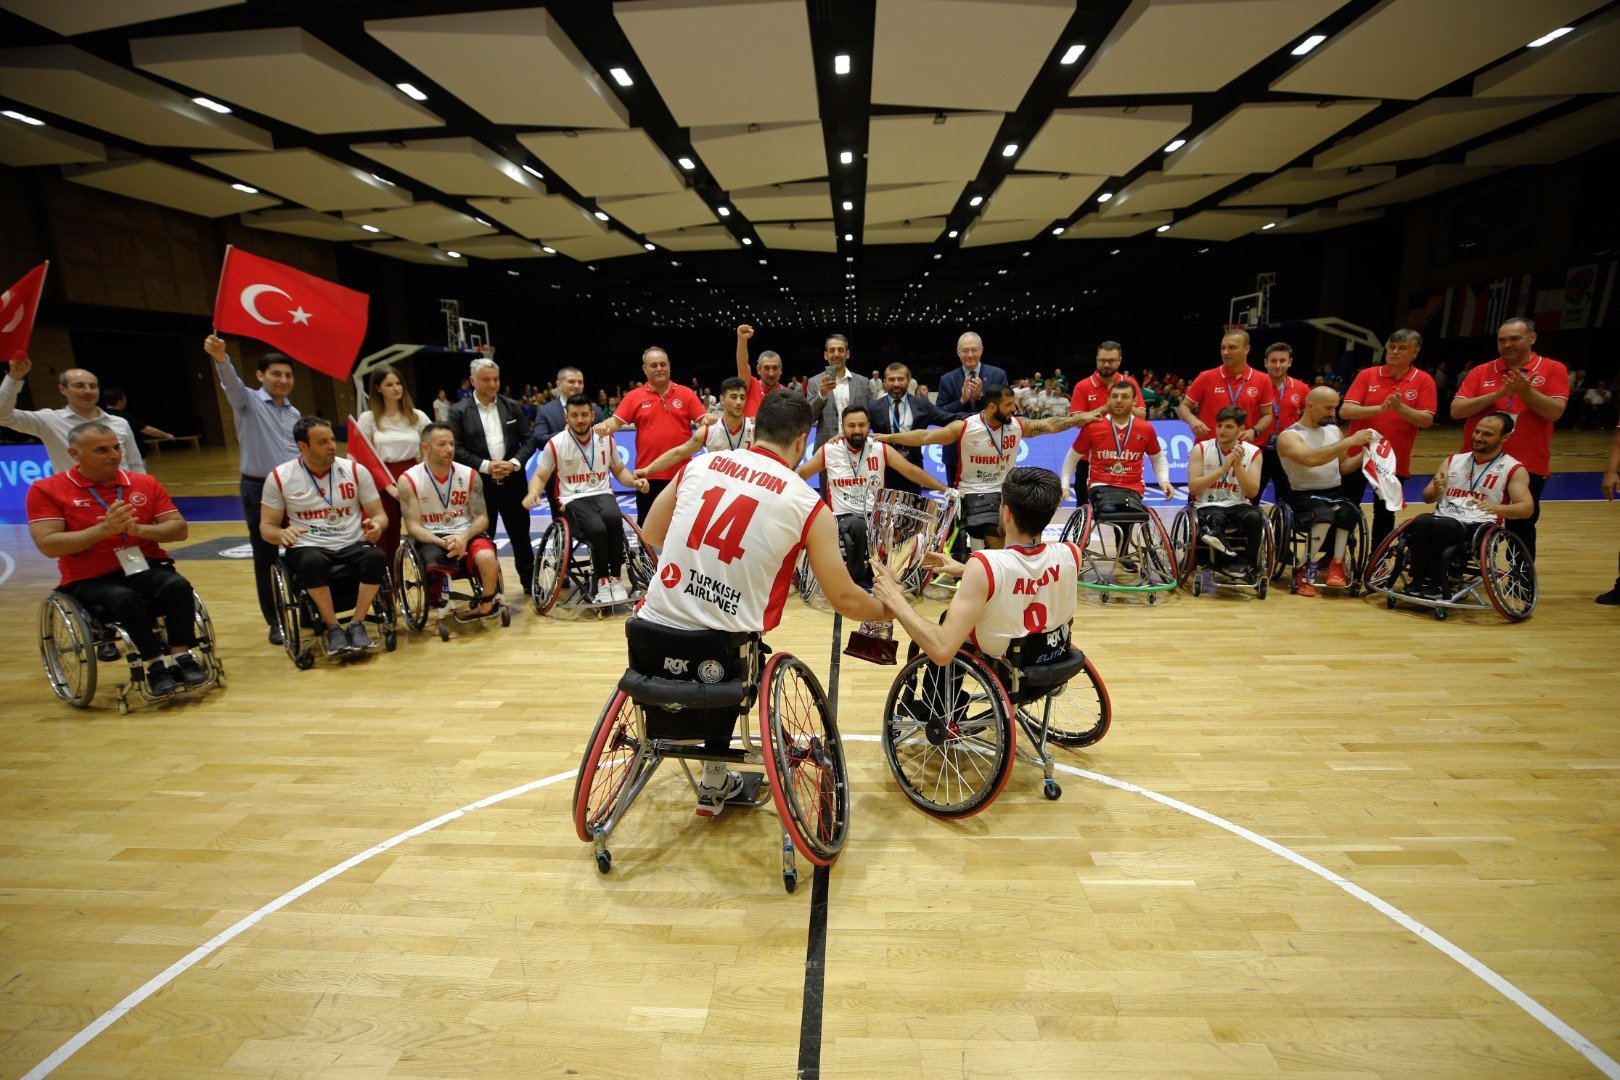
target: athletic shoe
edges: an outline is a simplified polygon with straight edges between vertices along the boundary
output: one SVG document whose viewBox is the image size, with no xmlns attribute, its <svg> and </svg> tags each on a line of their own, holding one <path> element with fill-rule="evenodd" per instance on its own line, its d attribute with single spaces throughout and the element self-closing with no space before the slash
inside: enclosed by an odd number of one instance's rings
<svg viewBox="0 0 1620 1080">
<path fill-rule="evenodd" d="M 324 635 L 324 650 L 327 656 L 337 656 L 349 651 L 351 646 L 349 637 L 343 625 L 334 625 L 326 628 Z"/>
<path fill-rule="evenodd" d="M 705 784 L 700 784 L 696 809 L 697 816 L 711 818 L 719 816 L 723 810 L 726 802 L 740 794 L 743 787 L 743 781 L 740 773 L 728 771 L 726 775 L 725 787 L 721 788 L 712 788 Z"/>
<path fill-rule="evenodd" d="M 628 603 L 630 599 L 629 591 L 623 582 L 616 578 L 611 580 L 611 587 L 613 594 L 613 599 L 619 603 Z"/>
<path fill-rule="evenodd" d="M 1204 534 L 1199 537 L 1200 541 L 1215 551 L 1224 555 L 1230 556 L 1234 554 L 1221 538 L 1211 533 L 1209 534 Z"/>
<path fill-rule="evenodd" d="M 268 627 L 268 642 L 273 645 L 278 646 L 285 646 L 285 637 L 283 629 L 279 624 Z"/>
<path fill-rule="evenodd" d="M 597 580 L 594 592 L 594 602 L 598 604 L 606 604 L 614 602 L 614 598 L 612 586 L 610 579 L 603 577 Z"/>
<path fill-rule="evenodd" d="M 116 662 L 120 657 L 117 645 L 112 642 L 105 642 L 97 648 L 97 656 L 100 661 L 107 662 Z"/>
<path fill-rule="evenodd" d="M 193 653 L 188 652 L 177 655 L 174 660 L 174 670 L 187 690 L 205 685 L 209 680 L 208 670 Z"/>
<path fill-rule="evenodd" d="M 1620 578 L 1617 578 L 1614 587 L 1606 593 L 1602 594 L 1595 598 L 1595 602 L 1599 604 L 1610 605 L 1620 605 Z"/>
<path fill-rule="evenodd" d="M 1349 584 L 1343 559 L 1334 559 L 1330 561 L 1324 585 L 1331 588 L 1346 588 Z"/>
<path fill-rule="evenodd" d="M 1295 594 L 1302 596 L 1312 597 L 1316 595 L 1316 590 L 1308 569 L 1303 568 L 1295 573 Z"/>
<path fill-rule="evenodd" d="M 369 636 L 363 621 L 355 620 L 349 623 L 347 627 L 347 640 L 351 649 L 359 651 L 368 650 L 375 647 L 375 643 Z"/>
<path fill-rule="evenodd" d="M 173 674 L 164 662 L 158 661 L 150 665 L 147 670 L 146 677 L 148 692 L 153 696 L 157 697 L 166 696 L 174 693 L 180 688 Z"/>
</svg>

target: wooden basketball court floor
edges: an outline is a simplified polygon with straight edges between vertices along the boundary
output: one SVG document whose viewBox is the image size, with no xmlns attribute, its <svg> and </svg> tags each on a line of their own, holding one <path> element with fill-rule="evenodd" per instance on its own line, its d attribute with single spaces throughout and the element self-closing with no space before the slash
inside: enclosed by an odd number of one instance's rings
<svg viewBox="0 0 1620 1080">
<path fill-rule="evenodd" d="M 1072 1077 L 1554 1077 L 1615 1074 L 1620 1048 L 1620 679 L 1620 611 L 1591 603 L 1613 578 L 1620 508 L 1556 502 L 1542 516 L 1540 607 L 1517 627 L 1484 613 L 1433 619 L 1364 599 L 1177 597 L 1154 606 L 1083 603 L 1075 635 L 1107 680 L 1116 717 L 1110 735 L 1086 752 L 1060 751 L 1062 799 L 1043 799 L 1037 770 L 1021 763 L 997 804 L 965 822 L 926 818 L 900 796 L 872 736 L 892 670 L 844 661 L 840 713 L 853 785 L 853 834 L 817 905 L 808 870 L 794 896 L 780 886 L 776 820 L 769 809 L 701 821 L 676 767 L 663 769 L 615 837 L 612 874 L 601 876 L 570 825 L 572 778 L 589 731 L 625 660 L 619 621 L 544 620 L 523 609 L 510 628 L 473 628 L 448 642 L 406 632 L 396 653 L 300 673 L 264 639 L 245 564 L 218 560 L 182 564 L 212 608 L 230 686 L 195 703 L 115 713 L 108 692 L 80 713 L 50 697 L 35 651 L 34 608 L 56 578 L 19 526 L 0 526 L 0 547 L 15 563 L 0 599 L 0 1076 L 125 1077 Z M 794 602 L 772 642 L 827 672 L 831 619 Z M 804 991 L 816 928 L 825 927 L 822 1007 Z M 239 524 L 196 524 L 191 541 L 240 533 Z"/>
</svg>

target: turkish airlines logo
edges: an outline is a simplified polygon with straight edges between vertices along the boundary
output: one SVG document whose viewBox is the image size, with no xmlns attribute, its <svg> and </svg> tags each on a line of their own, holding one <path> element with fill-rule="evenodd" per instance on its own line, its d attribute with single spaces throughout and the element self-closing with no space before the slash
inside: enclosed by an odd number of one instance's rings
<svg viewBox="0 0 1620 1080">
<path fill-rule="evenodd" d="M 682 576 L 680 568 L 672 563 L 667 563 L 660 572 L 660 581 L 666 588 L 675 589 L 680 583 Z"/>
<path fill-rule="evenodd" d="M 292 303 L 293 298 L 281 288 L 267 284 L 260 283 L 250 285 L 243 289 L 240 295 L 241 306 L 249 315 L 260 323 L 269 326 L 283 325 L 286 320 L 274 320 L 266 317 L 256 306 L 261 296 L 267 293 L 272 293 L 280 296 Z M 312 316 L 300 305 L 287 311 L 295 325 L 309 325 Z"/>
</svg>

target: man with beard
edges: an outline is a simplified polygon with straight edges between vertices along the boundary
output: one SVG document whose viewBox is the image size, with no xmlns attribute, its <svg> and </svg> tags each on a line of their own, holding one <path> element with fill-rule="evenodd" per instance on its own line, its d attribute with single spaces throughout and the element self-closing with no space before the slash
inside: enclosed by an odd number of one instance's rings
<svg viewBox="0 0 1620 1080">
<path fill-rule="evenodd" d="M 486 534 L 490 525 L 480 476 L 469 467 L 456 462 L 454 432 L 447 424 L 435 422 L 424 427 L 421 437 L 421 460 L 403 474 L 397 486 L 403 528 L 415 545 L 424 569 L 441 568 L 479 578 L 482 600 L 468 610 L 474 618 L 489 614 L 497 601 L 498 560 L 494 546 Z"/>
<path fill-rule="evenodd" d="M 885 370 L 883 380 L 884 396 L 867 404 L 871 432 L 875 434 L 894 434 L 952 423 L 955 418 L 941 410 L 925 396 L 907 391 L 912 384 L 910 370 L 902 363 L 892 363 Z M 885 476 L 885 487 L 917 494 L 920 488 L 897 469 L 889 468 Z M 922 469 L 922 450 L 916 447 L 904 447 L 897 450 L 912 465 Z"/>
<path fill-rule="evenodd" d="M 1175 496 L 1169 481 L 1169 465 L 1154 428 L 1149 422 L 1135 415 L 1133 404 L 1137 392 L 1132 383 L 1122 380 L 1113 384 L 1108 397 L 1106 418 L 1086 425 L 1074 442 L 1081 456 L 1091 464 L 1085 496 L 1098 516 L 1127 509 L 1140 512 L 1145 488 L 1143 473 L 1144 458 L 1151 460 L 1161 494 L 1168 500 Z M 1071 450 L 1062 479 L 1069 483 L 1068 471 L 1077 451 Z M 1071 414 L 1077 420 L 1084 414 Z"/>
<path fill-rule="evenodd" d="M 1129 383 L 1135 390 L 1134 404 L 1131 411 L 1137 418 L 1146 419 L 1146 405 L 1140 385 L 1134 377 L 1119 374 L 1122 361 L 1122 345 L 1112 340 L 1100 343 L 1095 354 L 1096 371 L 1076 384 L 1069 403 L 1069 412 L 1083 414 L 1083 423 L 1089 425 L 1103 418 L 1109 412 L 1109 398 L 1112 387 L 1121 379 Z M 1076 490 L 1087 488 L 1089 463 L 1081 457 L 1075 474 Z M 1077 458 L 1084 432 L 1083 427 L 1070 450 Z M 1063 475 L 1069 475 L 1069 463 L 1065 462 Z"/>
</svg>

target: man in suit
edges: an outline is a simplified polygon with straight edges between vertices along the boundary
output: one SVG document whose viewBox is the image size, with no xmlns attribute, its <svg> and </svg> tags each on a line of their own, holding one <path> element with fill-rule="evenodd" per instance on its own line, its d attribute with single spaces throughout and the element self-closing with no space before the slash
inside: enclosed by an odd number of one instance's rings
<svg viewBox="0 0 1620 1080">
<path fill-rule="evenodd" d="M 868 403 L 871 431 L 875 434 L 893 434 L 951 423 L 955 418 L 941 410 L 925 396 L 907 393 L 911 380 L 909 369 L 902 363 L 893 363 L 885 369 L 882 386 L 885 392 L 881 398 Z M 890 467 L 886 470 L 885 483 L 888 488 L 914 493 L 919 493 L 919 486 Z M 922 449 L 918 447 L 897 447 L 912 464 L 922 468 Z"/>
<path fill-rule="evenodd" d="M 522 409 L 517 401 L 500 393 L 500 368 L 491 360 L 482 356 L 471 363 L 472 396 L 460 400 L 452 407 L 448 422 L 455 435 L 456 461 L 477 471 L 485 479 L 484 492 L 490 516 L 499 515 L 512 546 L 515 566 L 525 594 L 531 589 L 533 560 L 529 511 L 521 504 L 526 492 L 525 466 L 536 445 L 523 420 Z"/>
<path fill-rule="evenodd" d="M 574 395 L 584 393 L 584 377 L 582 371 L 575 367 L 563 367 L 557 371 L 555 395 L 538 409 L 533 429 L 532 442 L 535 447 L 543 449 L 551 439 L 568 427 L 565 403 Z M 549 484 L 544 490 L 554 519 L 560 513 L 560 505 L 552 488 Z M 603 420 L 602 409 L 592 405 L 593 425 Z"/>
<path fill-rule="evenodd" d="M 827 442 L 842 433 L 842 409 L 852 405 L 864 405 L 870 400 L 868 379 L 849 369 L 850 349 L 848 340 L 843 334 L 831 334 L 824 343 L 824 358 L 828 367 L 819 375 L 812 377 L 806 390 L 817 425 L 815 446 L 818 450 Z"/>
<path fill-rule="evenodd" d="M 983 363 L 983 344 L 978 334 L 968 332 L 961 335 L 958 341 L 956 351 L 960 364 L 943 375 L 940 381 L 937 399 L 938 407 L 955 418 L 962 418 L 983 410 L 983 392 L 993 385 L 1010 385 L 1006 373 L 1002 369 Z"/>
</svg>

